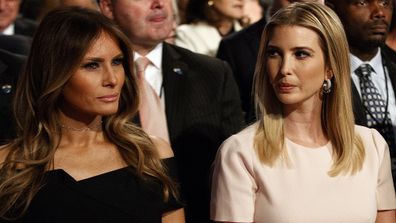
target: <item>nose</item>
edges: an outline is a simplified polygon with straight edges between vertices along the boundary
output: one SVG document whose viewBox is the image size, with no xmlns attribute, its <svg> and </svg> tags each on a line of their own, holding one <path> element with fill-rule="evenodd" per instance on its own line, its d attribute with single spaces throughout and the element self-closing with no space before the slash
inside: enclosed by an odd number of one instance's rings
<svg viewBox="0 0 396 223">
<path fill-rule="evenodd" d="M 385 13 L 384 11 L 385 7 L 390 7 L 385 5 L 384 5 L 383 1 L 376 1 L 372 4 L 371 11 L 372 9 L 372 14 L 374 18 L 381 18 L 385 17 Z"/>
<path fill-rule="evenodd" d="M 152 7 L 153 9 L 158 8 L 160 9 L 163 8 L 165 3 L 164 4 L 165 0 L 153 0 L 152 3 Z"/>
<path fill-rule="evenodd" d="M 120 72 L 119 69 L 111 67 L 104 71 L 103 78 L 103 86 L 106 87 L 111 87 L 111 88 L 117 85 L 118 83 L 118 72 Z"/>
<path fill-rule="evenodd" d="M 280 74 L 284 76 L 289 75 L 290 75 L 293 67 L 293 63 L 292 58 L 286 55 L 284 56 L 283 57 L 280 62 L 281 63 L 280 66 L 280 71 L 279 69 Z"/>
</svg>

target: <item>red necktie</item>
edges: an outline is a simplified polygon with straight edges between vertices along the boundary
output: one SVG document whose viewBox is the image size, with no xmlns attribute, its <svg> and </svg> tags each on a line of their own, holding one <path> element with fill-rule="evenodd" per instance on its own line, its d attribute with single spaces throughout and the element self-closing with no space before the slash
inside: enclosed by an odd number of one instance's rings
<svg viewBox="0 0 396 223">
<path fill-rule="evenodd" d="M 161 102 L 160 98 L 150 84 L 146 81 L 144 73 L 146 68 L 150 62 L 146 57 L 140 57 L 135 61 L 138 80 L 140 95 L 140 101 L 139 110 L 140 120 L 142 128 L 147 134 L 159 137 L 165 140 L 169 143 L 170 142 L 169 137 L 164 106 Z"/>
</svg>

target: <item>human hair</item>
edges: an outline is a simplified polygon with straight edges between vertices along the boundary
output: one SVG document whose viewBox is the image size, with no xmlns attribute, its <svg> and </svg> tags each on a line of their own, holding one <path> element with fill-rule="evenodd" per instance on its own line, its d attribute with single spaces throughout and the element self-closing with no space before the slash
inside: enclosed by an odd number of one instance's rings
<svg viewBox="0 0 396 223">
<path fill-rule="evenodd" d="M 213 0 L 188 0 L 187 4 L 186 5 L 185 14 L 184 12 L 185 17 L 186 18 L 182 19 L 182 23 L 188 23 L 186 24 L 201 22 L 203 21 L 208 23 L 210 25 L 215 26 L 219 23 L 220 17 L 219 12 L 215 9 L 213 5 L 209 5 L 209 1 L 213 3 Z"/>
<path fill-rule="evenodd" d="M 323 52 L 326 67 L 331 70 L 333 77 L 331 78 L 332 88 L 330 94 L 323 94 L 323 100 L 321 116 L 321 120 L 324 130 L 332 144 L 333 150 L 333 165 L 327 174 L 334 176 L 344 173 L 349 173 L 353 174 L 362 168 L 365 152 L 360 137 L 355 135 L 350 83 L 350 70 L 348 44 L 342 25 L 336 14 L 328 7 L 318 3 L 302 3 L 298 2 L 290 5 L 274 14 L 263 31 L 254 79 L 254 94 L 257 116 L 259 124 L 254 139 L 254 147 L 261 161 L 265 164 L 272 166 L 279 160 L 288 161 L 284 140 L 284 118 L 281 103 L 276 96 L 273 88 L 270 83 L 269 76 L 267 72 L 267 45 L 275 28 L 281 26 L 300 26 L 312 30 L 318 34 L 320 46 Z"/>
<path fill-rule="evenodd" d="M 393 1 L 393 6 L 392 19 L 390 25 L 390 31 L 396 30 L 396 0 Z"/>
<path fill-rule="evenodd" d="M 59 119 L 62 91 L 68 81 L 78 68 L 86 53 L 94 43 L 103 33 L 107 34 L 117 43 L 123 54 L 123 67 L 125 71 L 125 82 L 121 91 L 118 111 L 114 114 L 102 118 L 102 127 L 105 138 L 110 142 L 115 144 L 126 164 L 134 168 L 134 173 L 143 180 L 160 182 L 163 187 L 164 200 L 168 199 L 170 193 L 177 197 L 175 185 L 168 176 L 157 151 L 149 136 L 131 122 L 132 118 L 137 112 L 139 101 L 138 87 L 136 83 L 136 78 L 133 74 L 133 56 L 128 39 L 112 21 L 94 10 L 85 9 L 78 7 L 66 7 L 52 11 L 44 17 L 34 37 L 25 70 L 21 75 L 15 97 L 14 110 L 17 126 L 17 138 L 5 147 L 9 152 L 4 161 L 0 170 L 0 218 L 11 219 L 22 217 L 32 200 L 43 184 L 43 179 L 45 172 L 53 168 L 54 153 L 59 145 L 62 134 Z"/>
</svg>

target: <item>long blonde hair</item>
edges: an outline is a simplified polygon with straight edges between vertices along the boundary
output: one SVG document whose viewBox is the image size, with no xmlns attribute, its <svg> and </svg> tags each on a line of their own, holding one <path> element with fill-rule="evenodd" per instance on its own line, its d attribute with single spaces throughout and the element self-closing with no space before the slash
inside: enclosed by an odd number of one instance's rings
<svg viewBox="0 0 396 223">
<path fill-rule="evenodd" d="M 329 8 L 319 3 L 306 3 L 298 2 L 278 11 L 271 19 L 263 31 L 254 79 L 254 92 L 256 111 L 259 124 L 255 135 L 254 142 L 255 149 L 261 161 L 269 166 L 273 166 L 278 159 L 283 160 L 287 160 L 287 155 L 284 143 L 284 124 L 281 103 L 277 98 L 269 80 L 267 72 L 267 61 L 266 56 L 267 46 L 274 28 L 280 26 L 301 26 L 315 31 L 319 37 L 321 47 L 325 56 L 325 62 L 328 68 L 330 68 L 333 75 L 331 80 L 332 84 L 332 88 L 330 93 L 324 95 L 321 118 L 322 125 L 333 146 L 333 163 L 332 167 L 329 171 L 329 176 L 335 176 L 341 173 L 354 173 L 361 169 L 365 156 L 365 152 L 360 138 L 355 134 L 350 83 L 350 74 L 349 53 L 347 40 L 341 23 L 336 14 Z"/>
<path fill-rule="evenodd" d="M 35 195 L 43 184 L 44 173 L 51 167 L 55 152 L 62 136 L 59 121 L 59 105 L 63 88 L 79 65 L 87 51 L 94 42 L 103 32 L 109 34 L 118 44 L 124 56 L 123 65 L 125 72 L 125 82 L 121 92 L 119 108 L 117 113 L 103 118 L 103 131 L 107 140 L 116 145 L 126 164 L 133 167 L 140 179 L 159 181 L 163 187 L 164 200 L 168 198 L 170 193 L 177 197 L 176 187 L 169 177 L 151 140 L 142 130 L 130 122 L 137 112 L 139 101 L 138 89 L 135 76 L 132 72 L 133 64 L 132 54 L 128 39 L 113 22 L 96 11 L 74 7 L 69 7 L 50 12 L 42 21 L 34 38 L 26 67 L 19 80 L 15 100 L 14 110 L 18 127 L 18 137 L 5 147 L 9 152 L 0 170 L 0 219 L 15 219 L 23 216 Z"/>
</svg>

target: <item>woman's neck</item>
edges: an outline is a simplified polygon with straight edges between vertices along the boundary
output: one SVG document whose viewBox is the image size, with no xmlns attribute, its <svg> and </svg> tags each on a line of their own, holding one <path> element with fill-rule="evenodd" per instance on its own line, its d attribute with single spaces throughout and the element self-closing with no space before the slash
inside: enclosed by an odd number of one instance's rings
<svg viewBox="0 0 396 223">
<path fill-rule="evenodd" d="M 234 24 L 234 20 L 229 18 L 223 18 L 219 20 L 216 25 L 218 31 L 221 36 L 225 36 L 230 33 L 233 28 Z"/>
<path fill-rule="evenodd" d="M 322 106 L 310 109 L 305 108 L 301 108 L 285 111 L 284 126 L 285 136 L 289 139 L 298 144 L 309 147 L 316 147 L 325 145 L 328 141 L 328 139 L 323 128 L 321 118 L 321 107 Z"/>
<path fill-rule="evenodd" d="M 61 142 L 61 146 L 69 144 L 86 146 L 90 144 L 93 144 L 97 142 L 103 142 L 104 138 L 102 127 L 102 117 L 98 116 L 87 118 L 84 120 L 77 120 L 67 116 L 62 112 L 59 118 L 59 124 L 61 128 L 62 134 Z"/>
</svg>

